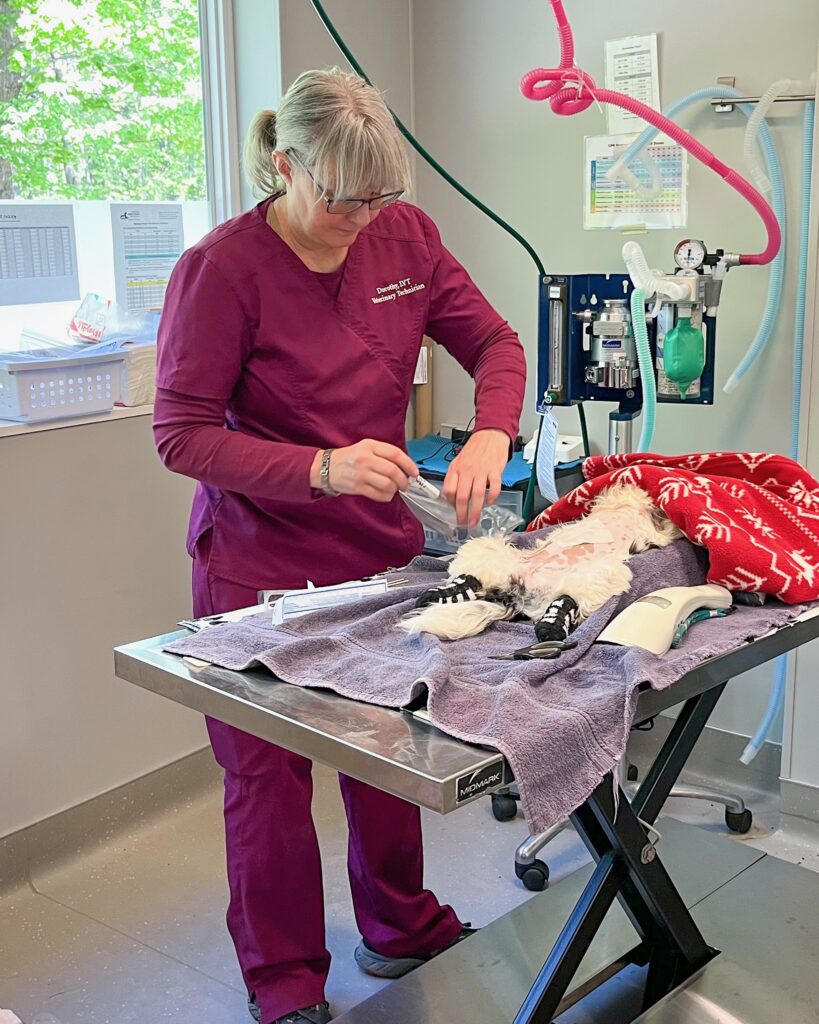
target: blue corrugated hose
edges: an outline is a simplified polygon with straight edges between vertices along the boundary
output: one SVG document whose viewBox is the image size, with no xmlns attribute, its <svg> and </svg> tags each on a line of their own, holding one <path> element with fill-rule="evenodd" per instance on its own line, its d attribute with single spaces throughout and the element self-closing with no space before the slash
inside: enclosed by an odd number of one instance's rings
<svg viewBox="0 0 819 1024">
<path fill-rule="evenodd" d="M 779 252 L 771 264 L 767 296 L 762 318 L 754 338 L 742 359 L 728 379 L 725 386 L 725 391 L 733 391 L 739 382 L 759 358 L 767 345 L 780 309 L 785 266 L 786 236 L 786 206 L 783 174 L 777 150 L 767 123 L 763 120 L 759 127 L 759 137 L 772 186 L 771 204 L 781 228 L 782 242 Z M 741 101 L 743 93 L 729 86 L 714 85 L 697 90 L 671 105 L 663 114 L 672 118 L 697 102 L 714 98 L 723 98 Z M 626 166 L 658 135 L 657 129 L 650 127 L 641 133 L 620 158 Z M 738 102 L 739 108 L 749 118 L 753 111 L 752 106 Z"/>
<path fill-rule="evenodd" d="M 803 126 L 802 173 L 802 205 L 799 242 L 799 263 L 794 326 L 794 341 L 792 387 L 792 417 L 791 422 L 790 457 L 796 459 L 798 454 L 800 422 L 808 263 L 809 241 L 809 223 L 811 196 L 812 153 L 815 113 L 815 104 L 812 100 L 806 104 Z M 756 731 L 739 759 L 747 765 L 756 757 L 777 718 L 784 703 L 788 664 L 788 657 L 783 655 L 778 658 L 774 684 L 765 713 Z"/>
</svg>

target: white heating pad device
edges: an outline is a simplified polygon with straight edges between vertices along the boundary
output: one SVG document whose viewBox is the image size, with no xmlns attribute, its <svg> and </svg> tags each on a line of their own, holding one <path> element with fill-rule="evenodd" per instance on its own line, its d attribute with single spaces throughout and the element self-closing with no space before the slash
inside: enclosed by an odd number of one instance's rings
<svg viewBox="0 0 819 1024">
<path fill-rule="evenodd" d="M 639 647 L 662 657 L 672 646 L 678 646 L 688 628 L 696 622 L 715 615 L 726 615 L 732 607 L 732 596 L 729 590 L 715 583 L 692 587 L 674 587 L 657 590 L 637 600 L 612 620 L 599 635 L 596 642 Z"/>
</svg>

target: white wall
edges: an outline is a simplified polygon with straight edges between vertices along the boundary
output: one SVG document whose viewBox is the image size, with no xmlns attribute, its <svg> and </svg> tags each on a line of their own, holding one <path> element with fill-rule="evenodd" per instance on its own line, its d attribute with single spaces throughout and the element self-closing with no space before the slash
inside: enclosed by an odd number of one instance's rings
<svg viewBox="0 0 819 1024">
<path fill-rule="evenodd" d="M 556 118 L 546 104 L 523 101 L 518 89 L 519 78 L 531 68 L 558 64 L 558 42 L 549 8 L 538 0 L 501 5 L 491 0 L 413 0 L 416 134 L 447 169 L 525 235 L 552 272 L 622 271 L 620 251 L 624 238 L 620 233 L 582 230 L 583 136 L 607 133 L 604 119 L 595 107 L 575 118 Z M 807 78 L 816 68 L 819 9 L 814 0 L 793 0 L 777 6 L 774 18 L 768 0 L 726 0 L 716 11 L 709 0 L 694 0 L 683 6 L 647 0 L 570 0 L 566 7 L 574 28 L 577 64 L 603 83 L 603 41 L 652 30 L 659 33 L 662 100 L 666 104 L 725 75 L 736 75 L 737 87 L 756 94 L 777 77 Z M 654 448 L 668 453 L 716 449 L 788 451 L 793 282 L 791 275 L 786 288 L 783 315 L 763 366 L 750 373 L 734 396 L 719 395 L 714 407 L 659 409 Z M 419 163 L 419 203 L 436 219 L 444 238 L 499 309 L 521 333 L 530 364 L 529 397 L 523 426 L 533 428 L 536 309 L 536 269 L 522 248 Z M 749 252 L 762 244 L 764 232 L 756 215 L 717 177 L 692 161 L 689 176 L 689 225 L 684 231 L 657 231 L 640 237 L 650 265 L 670 267 L 673 244 L 683 236 L 702 237 L 710 247 Z M 719 390 L 752 338 L 764 304 L 768 270 L 744 268 L 733 271 L 724 287 L 718 328 L 716 377 Z M 747 735 L 753 731 L 767 697 L 771 670 L 760 670 L 730 686 L 711 723 Z M 794 271 L 802 108 L 779 104 L 772 117 L 789 190 L 790 270 Z M 746 119 L 739 113 L 717 116 L 704 106 L 684 116 L 684 123 L 725 161 L 742 167 L 742 134 Z M 442 353 L 436 365 L 436 421 L 468 422 L 473 394 L 451 361 Z M 606 449 L 608 406 L 588 409 L 593 444 Z M 576 411 L 557 410 L 564 431 L 577 433 Z"/>
<path fill-rule="evenodd" d="M 341 0 L 326 0 L 323 6 L 347 44 L 372 81 L 385 92 L 387 101 L 405 123 L 412 124 L 413 108 L 414 74 L 412 34 L 412 0 L 356 0 L 355 4 Z M 312 68 L 330 66 L 349 67 L 313 9 L 308 0 L 279 0 L 283 82 L 286 86 L 302 71 Z"/>
<path fill-rule="evenodd" d="M 113 677 L 113 645 L 165 632 L 190 611 L 190 564 L 184 545 L 193 484 L 164 470 L 155 454 L 148 415 L 132 419 L 66 427 L 23 436 L 0 437 L 0 565 L 0 651 L 0 778 L 15 780 L 0 791 L 0 832 L 2 836 L 140 776 L 206 745 L 202 717 Z M 242 133 L 255 110 L 277 103 L 280 87 L 276 0 L 241 0 L 235 5 L 236 97 Z M 107 204 L 83 204 L 88 207 L 87 242 L 96 228 L 108 239 Z M 205 204 L 196 205 L 198 219 L 186 223 L 186 244 L 191 245 L 208 227 L 202 220 Z M 35 324 L 27 306 L 23 322 L 59 333 L 58 321 Z M 62 324 L 77 305 L 68 303 L 57 311 Z M 89 280 L 86 287 L 105 292 L 105 288 Z"/>
<path fill-rule="evenodd" d="M 63 428 L 0 438 L 0 525 L 2 577 L 0 584 L 0 780 L 0 838 L 201 748 L 207 741 L 200 716 L 114 677 L 112 647 L 171 630 L 178 619 L 190 613 L 190 564 L 183 545 L 192 489 L 191 482 L 166 472 L 155 454 L 148 415 Z"/>
<path fill-rule="evenodd" d="M 801 814 L 807 812 L 806 804 L 813 807 L 813 816 L 819 816 L 819 745 L 816 740 L 819 717 L 819 689 L 816 684 L 819 667 L 819 642 L 814 642 L 798 652 L 793 659 L 793 675 L 789 682 L 785 713 L 785 741 L 783 745 L 782 778 L 801 787 L 814 787 L 813 799 L 806 802 L 799 799 L 796 804 Z M 819 342 L 819 135 L 814 141 L 812 222 L 810 236 L 808 288 L 806 314 L 806 356 L 804 370 L 803 413 L 802 417 L 804 464 L 815 477 L 819 478 Z"/>
</svg>

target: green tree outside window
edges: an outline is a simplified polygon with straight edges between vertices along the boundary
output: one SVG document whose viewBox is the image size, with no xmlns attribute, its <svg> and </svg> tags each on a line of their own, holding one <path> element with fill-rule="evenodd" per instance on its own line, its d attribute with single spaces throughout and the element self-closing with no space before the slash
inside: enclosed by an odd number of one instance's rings
<svg viewBox="0 0 819 1024">
<path fill-rule="evenodd" d="M 0 0 L 0 199 L 60 198 L 74 200 L 178 201 L 206 199 L 198 5 L 196 0 Z"/>
</svg>

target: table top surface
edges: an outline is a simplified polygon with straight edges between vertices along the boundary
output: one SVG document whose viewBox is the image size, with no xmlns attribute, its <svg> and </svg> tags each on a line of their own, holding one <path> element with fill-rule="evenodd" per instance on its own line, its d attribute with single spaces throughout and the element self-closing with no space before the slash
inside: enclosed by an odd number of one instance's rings
<svg viewBox="0 0 819 1024">
<path fill-rule="evenodd" d="M 278 680 L 264 667 L 240 672 L 211 666 L 197 667 L 188 659 L 162 651 L 163 647 L 186 633 L 179 631 L 121 646 L 115 649 L 115 671 L 121 678 L 308 757 L 429 809 L 445 813 L 507 784 L 512 777 L 504 758 L 496 750 L 465 743 L 444 734 L 427 721 L 424 710 L 394 709 L 348 699 L 328 690 L 302 688 Z M 636 717 L 641 721 L 819 636 L 819 616 L 815 613 L 728 653 L 708 660 L 667 689 L 641 691 Z"/>
</svg>

